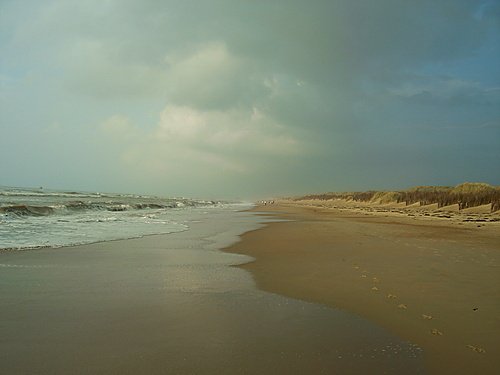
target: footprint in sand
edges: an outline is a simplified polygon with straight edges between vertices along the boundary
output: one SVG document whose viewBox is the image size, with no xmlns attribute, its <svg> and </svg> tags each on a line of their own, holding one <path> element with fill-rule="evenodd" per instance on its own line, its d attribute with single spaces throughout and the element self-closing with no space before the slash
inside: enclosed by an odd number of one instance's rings
<svg viewBox="0 0 500 375">
<path fill-rule="evenodd" d="M 443 334 L 442 332 L 437 329 L 432 329 L 431 332 L 431 334 L 438 336 L 442 336 Z"/>
<path fill-rule="evenodd" d="M 390 294 L 390 292 L 387 296 L 388 299 L 393 299 L 397 298 L 397 296 L 393 294 Z"/>
<path fill-rule="evenodd" d="M 482 348 L 471 345 L 468 345 L 466 346 L 475 352 L 483 354 L 486 353 L 486 350 Z"/>
<path fill-rule="evenodd" d="M 422 314 L 422 318 L 428 320 L 430 320 L 434 318 L 430 315 Z"/>
</svg>

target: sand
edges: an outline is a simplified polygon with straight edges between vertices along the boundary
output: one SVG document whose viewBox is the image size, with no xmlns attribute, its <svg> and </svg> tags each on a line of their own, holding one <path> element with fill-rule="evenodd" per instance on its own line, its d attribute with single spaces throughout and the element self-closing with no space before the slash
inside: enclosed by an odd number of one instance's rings
<svg viewBox="0 0 500 375">
<path fill-rule="evenodd" d="M 266 228 L 246 233 L 242 237 L 242 241 L 228 248 L 227 252 L 251 255 L 256 261 L 240 266 L 254 274 L 258 288 L 290 297 L 322 304 L 359 315 L 424 348 L 426 366 L 432 374 L 495 374 L 500 372 L 500 223 L 490 214 L 487 218 L 449 213 L 421 211 L 414 213 L 391 208 L 363 207 L 336 202 L 323 203 L 318 208 L 318 202 L 304 202 L 300 205 L 288 202 L 256 207 L 258 211 L 290 221 L 269 224 Z"/>
<path fill-rule="evenodd" d="M 7 374 L 310 374 L 358 374 L 362 373 L 407 374 L 425 374 L 420 349 L 365 319 L 347 312 L 262 291 L 256 288 L 250 273 L 233 266 L 252 260 L 246 256 L 224 253 L 217 250 L 238 240 L 239 233 L 259 228 L 262 219 L 251 213 L 222 212 L 190 224 L 190 229 L 184 232 L 65 248 L 0 253 L 0 374 Z"/>
</svg>

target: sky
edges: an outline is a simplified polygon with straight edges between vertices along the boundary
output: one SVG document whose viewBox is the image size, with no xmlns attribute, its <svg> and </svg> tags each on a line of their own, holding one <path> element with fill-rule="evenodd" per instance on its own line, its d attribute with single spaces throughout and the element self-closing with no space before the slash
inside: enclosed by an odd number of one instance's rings
<svg viewBox="0 0 500 375">
<path fill-rule="evenodd" d="M 299 1 L 245 0 L 138 0 L 0 0 L 0 185 L 114 192 L 133 192 L 169 196 L 254 198 L 319 192 L 406 188 L 417 185 L 453 185 L 470 180 L 500 185 L 500 0 L 357 0 Z"/>
</svg>

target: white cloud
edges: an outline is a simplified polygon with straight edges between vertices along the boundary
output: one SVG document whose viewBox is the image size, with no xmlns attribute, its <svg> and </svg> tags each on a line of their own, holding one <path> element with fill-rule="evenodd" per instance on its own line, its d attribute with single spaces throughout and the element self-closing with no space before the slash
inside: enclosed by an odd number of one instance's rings
<svg viewBox="0 0 500 375">
<path fill-rule="evenodd" d="M 234 109 L 225 111 L 199 110 L 185 106 L 167 105 L 160 114 L 158 124 L 148 132 L 141 130 L 125 117 L 116 114 L 102 123 L 101 132 L 106 138 L 106 142 L 113 144 L 121 149 L 121 160 L 128 165 L 155 173 L 167 172 L 179 173 L 186 168 L 201 170 L 206 167 L 238 173 L 248 172 L 255 169 L 263 158 L 286 158 L 287 156 L 301 154 L 304 150 L 304 145 L 283 126 L 255 107 L 250 110 Z"/>
<path fill-rule="evenodd" d="M 239 153 L 257 153 L 261 152 L 273 155 L 284 155 L 299 152 L 299 142 L 290 133 L 289 129 L 266 115 L 257 108 L 248 109 L 232 109 L 224 111 L 216 110 L 196 110 L 189 107 L 169 105 L 161 112 L 160 121 L 156 134 L 162 140 L 191 143 L 200 148 L 224 151 L 237 148 Z"/>
<path fill-rule="evenodd" d="M 156 134 L 157 138 L 167 141 L 183 141 L 196 140 L 200 135 L 200 134 L 205 132 L 206 124 L 205 117 L 197 111 L 189 107 L 181 106 L 168 106 L 160 113 L 160 122 Z"/>
<path fill-rule="evenodd" d="M 169 100 L 181 105 L 187 105 L 205 109 L 225 109 L 240 105 L 247 105 L 263 95 L 267 95 L 269 90 L 265 87 L 260 76 L 251 62 L 235 55 L 229 51 L 227 45 L 220 41 L 209 41 L 186 51 L 173 51 L 164 58 L 168 66 L 167 70 L 166 87 Z"/>
</svg>

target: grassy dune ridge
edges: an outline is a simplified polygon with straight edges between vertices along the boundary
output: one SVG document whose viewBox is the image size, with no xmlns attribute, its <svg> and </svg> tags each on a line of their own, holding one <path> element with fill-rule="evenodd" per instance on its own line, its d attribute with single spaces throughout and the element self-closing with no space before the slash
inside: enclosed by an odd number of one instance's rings
<svg viewBox="0 0 500 375">
<path fill-rule="evenodd" d="M 494 186 L 484 183 L 473 183 L 465 182 L 454 187 L 440 186 L 420 186 L 401 191 L 377 191 L 355 192 L 333 192 L 318 194 L 314 194 L 292 198 L 296 201 L 314 199 L 320 200 L 341 199 L 353 201 L 376 203 L 383 204 L 393 202 L 411 204 L 427 205 L 436 203 L 441 207 L 458 204 L 460 209 L 464 209 L 489 204 L 491 204 L 491 213 L 500 210 L 500 186 Z"/>
</svg>

